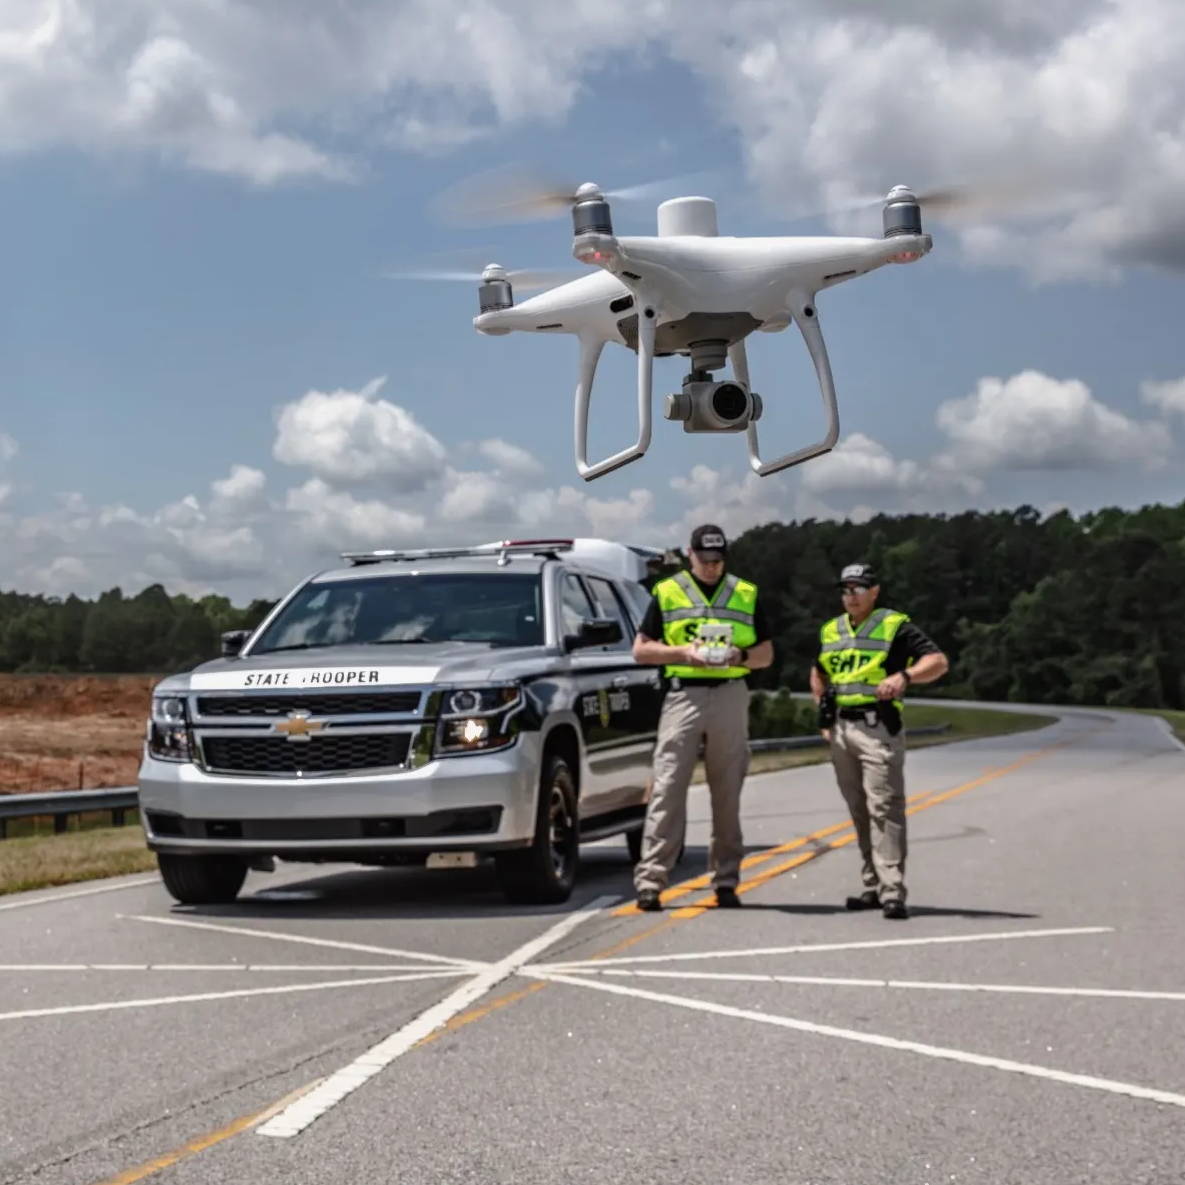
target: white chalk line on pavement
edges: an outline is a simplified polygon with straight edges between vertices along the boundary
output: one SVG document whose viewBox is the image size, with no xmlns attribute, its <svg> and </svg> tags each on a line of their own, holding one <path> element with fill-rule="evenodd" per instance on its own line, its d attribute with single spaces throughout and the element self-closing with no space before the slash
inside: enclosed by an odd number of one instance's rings
<svg viewBox="0 0 1185 1185">
<path fill-rule="evenodd" d="M 381 972 L 387 974 L 402 972 L 425 972 L 431 970 L 443 975 L 462 975 L 470 973 L 468 968 L 432 968 L 419 964 L 400 965 L 389 963 L 350 964 L 346 963 L 302 964 L 194 963 L 179 964 L 87 963 L 43 963 L 45 964 L 0 964 L 0 972 L 187 972 L 274 972 L 279 973 L 304 972 L 320 974 L 350 972 Z"/>
<path fill-rule="evenodd" d="M 875 978 L 808 976 L 750 973 L 726 973 L 608 968 L 602 974 L 614 977 L 672 979 L 695 981 L 783 983 L 793 985 L 849 986 L 889 989 L 1022 994 L 1172 1001 L 1185 1001 L 1185 992 L 1136 989 L 1077 988 L 1060 986 L 995 984 L 931 981 L 890 980 Z"/>
<path fill-rule="evenodd" d="M 1114 927 L 1081 927 L 997 932 L 978 934 L 908 938 L 836 943 L 801 944 L 789 946 L 675 953 L 663 955 L 622 957 L 535 965 L 528 970 L 545 972 L 578 970 L 582 972 L 612 966 L 727 958 L 891 948 L 898 947 L 951 944 L 1031 938 L 1087 935 L 1113 932 Z"/>
<path fill-rule="evenodd" d="M 1185 1108 L 1185 1095 L 1094 1076 L 1077 1074 L 1036 1065 L 802 1020 L 772 1015 L 696 999 L 654 992 L 597 979 L 587 979 L 571 975 L 538 972 L 530 973 L 525 973 L 555 983 L 605 992 L 778 1027 L 965 1064 L 979 1066 Z"/>
<path fill-rule="evenodd" d="M 0 903 L 0 910 L 9 910 L 34 906 L 51 904 L 62 901 L 104 893 L 139 887 L 150 884 L 160 884 L 159 876 L 153 875 L 112 885 L 108 884 L 41 897 Z"/>
<path fill-rule="evenodd" d="M 205 993 L 52 1007 L 0 1013 L 0 1021 L 18 1020 L 63 1015 L 90 1013 L 259 996 L 312 991 L 453 977 L 464 972 L 444 970 L 422 970 L 415 973 L 277 986 L 249 989 L 239 989 Z"/>
<path fill-rule="evenodd" d="M 475 971 L 483 968 L 486 964 L 468 960 L 408 950 L 284 933 L 247 927 L 224 925 L 175 917 L 157 917 L 145 915 L 126 915 L 132 920 L 161 925 L 168 925 L 198 929 L 253 938 L 264 938 L 294 943 L 419 960 L 426 963 L 445 965 L 468 971 Z"/>
<path fill-rule="evenodd" d="M 506 979 L 513 975 L 551 945 L 619 899 L 611 897 L 601 897 L 557 922 L 543 933 L 483 970 L 472 979 L 331 1076 L 286 1109 L 255 1130 L 258 1135 L 288 1139 L 297 1135 L 365 1082 Z"/>
</svg>

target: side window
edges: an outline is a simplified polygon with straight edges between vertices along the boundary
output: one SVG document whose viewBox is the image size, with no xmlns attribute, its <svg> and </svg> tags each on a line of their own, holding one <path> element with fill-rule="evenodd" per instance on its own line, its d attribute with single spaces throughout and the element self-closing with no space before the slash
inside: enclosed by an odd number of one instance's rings
<svg viewBox="0 0 1185 1185">
<path fill-rule="evenodd" d="M 636 625 L 640 626 L 650 605 L 653 596 L 642 584 L 632 581 L 625 581 L 621 586 L 625 592 L 627 601 Z"/>
<path fill-rule="evenodd" d="M 583 621 L 596 615 L 580 582 L 572 573 L 566 573 L 563 579 L 561 597 L 561 611 L 562 633 L 566 635 L 575 635 L 579 633 Z"/>
<path fill-rule="evenodd" d="M 622 640 L 604 649 L 615 650 L 626 650 L 631 648 L 634 633 L 612 585 L 608 581 L 594 577 L 588 577 L 588 584 L 597 607 L 597 616 L 617 620 L 622 630 Z"/>
</svg>

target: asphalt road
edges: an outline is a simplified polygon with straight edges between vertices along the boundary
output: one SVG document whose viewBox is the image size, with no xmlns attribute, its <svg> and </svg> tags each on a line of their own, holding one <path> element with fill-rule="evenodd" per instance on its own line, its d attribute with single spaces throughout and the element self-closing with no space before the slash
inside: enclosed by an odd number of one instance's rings
<svg viewBox="0 0 1185 1185">
<path fill-rule="evenodd" d="M 661 916 L 632 913 L 628 861 L 620 840 L 589 848 L 577 896 L 561 910 L 524 910 L 503 905 L 488 869 L 442 872 L 287 866 L 274 875 L 252 874 L 236 907 L 176 908 L 151 876 L 0 898 L 0 1181 L 41 1185 L 378 1182 L 627 1182 L 631 1185 L 963 1183 L 1177 1185 L 1185 1181 L 1185 752 L 1156 718 L 1071 711 L 1040 731 L 911 753 L 910 921 L 844 912 L 842 899 L 857 888 L 857 857 L 826 765 L 753 777 L 745 792 L 746 841 L 752 853 L 741 911 L 706 909 L 703 889 L 682 892 Z M 706 794 L 696 789 L 685 878 L 702 871 L 707 833 Z"/>
</svg>

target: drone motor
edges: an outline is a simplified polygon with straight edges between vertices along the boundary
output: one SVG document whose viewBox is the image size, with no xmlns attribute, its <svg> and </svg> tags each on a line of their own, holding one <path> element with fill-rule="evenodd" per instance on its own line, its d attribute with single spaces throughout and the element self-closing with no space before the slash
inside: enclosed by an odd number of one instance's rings
<svg viewBox="0 0 1185 1185">
<path fill-rule="evenodd" d="M 513 307 L 514 303 L 512 286 L 503 267 L 492 263 L 483 270 L 479 290 L 479 299 L 480 313 L 505 310 Z"/>
<path fill-rule="evenodd" d="M 575 237 L 587 234 L 613 235 L 610 206 L 597 185 L 590 182 L 582 184 L 577 190 L 572 210 L 573 225 Z"/>
</svg>

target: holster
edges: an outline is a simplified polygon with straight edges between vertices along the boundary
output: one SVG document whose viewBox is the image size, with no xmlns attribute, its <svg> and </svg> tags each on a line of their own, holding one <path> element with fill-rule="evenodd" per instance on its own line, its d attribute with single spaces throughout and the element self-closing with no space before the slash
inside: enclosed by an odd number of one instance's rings
<svg viewBox="0 0 1185 1185">
<path fill-rule="evenodd" d="M 891 701 L 878 701 L 876 707 L 881 722 L 892 737 L 899 734 L 903 725 L 901 713 Z"/>
<path fill-rule="evenodd" d="M 820 731 L 834 728 L 837 718 L 836 692 L 829 687 L 823 694 L 818 705 L 818 727 Z"/>
</svg>

